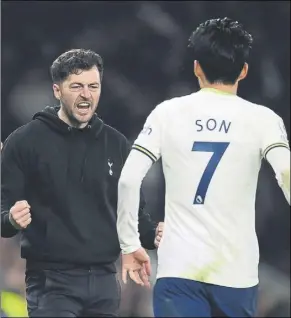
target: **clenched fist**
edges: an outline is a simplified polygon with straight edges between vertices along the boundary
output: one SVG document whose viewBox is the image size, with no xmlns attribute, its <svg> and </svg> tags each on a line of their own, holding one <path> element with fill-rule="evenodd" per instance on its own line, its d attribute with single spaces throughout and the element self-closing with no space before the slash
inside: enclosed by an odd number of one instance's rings
<svg viewBox="0 0 291 318">
<path fill-rule="evenodd" d="M 9 219 L 12 225 L 17 229 L 25 229 L 31 222 L 30 206 L 27 201 L 23 200 L 25 201 L 17 201 L 14 205 L 10 210 L 9 215 Z"/>
</svg>

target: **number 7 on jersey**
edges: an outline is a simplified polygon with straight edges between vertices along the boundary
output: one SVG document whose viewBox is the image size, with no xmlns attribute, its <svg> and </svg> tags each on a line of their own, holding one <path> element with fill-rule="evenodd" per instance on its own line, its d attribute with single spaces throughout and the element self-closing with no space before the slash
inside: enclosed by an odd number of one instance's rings
<svg viewBox="0 0 291 318">
<path fill-rule="evenodd" d="M 204 204 L 207 192 L 210 182 L 217 167 L 228 146 L 229 146 L 229 142 L 194 142 L 192 149 L 192 151 L 203 152 L 214 152 L 210 159 L 204 171 L 200 181 L 195 195 L 193 205 L 201 204 L 199 205 Z"/>
</svg>

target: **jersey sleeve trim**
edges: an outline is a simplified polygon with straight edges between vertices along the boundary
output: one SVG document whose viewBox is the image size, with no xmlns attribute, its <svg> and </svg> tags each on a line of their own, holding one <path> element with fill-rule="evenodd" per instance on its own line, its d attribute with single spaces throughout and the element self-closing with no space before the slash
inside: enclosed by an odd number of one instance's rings
<svg viewBox="0 0 291 318">
<path fill-rule="evenodd" d="M 286 147 L 284 148 L 290 149 L 288 145 L 284 143 L 275 143 L 271 145 L 266 148 L 263 153 L 263 156 L 266 160 L 267 153 L 272 149 L 278 147 Z"/>
<path fill-rule="evenodd" d="M 135 144 L 131 148 L 141 152 L 142 153 L 149 157 L 153 162 L 154 164 L 157 160 L 157 157 L 151 152 L 147 149 L 139 145 Z"/>
</svg>

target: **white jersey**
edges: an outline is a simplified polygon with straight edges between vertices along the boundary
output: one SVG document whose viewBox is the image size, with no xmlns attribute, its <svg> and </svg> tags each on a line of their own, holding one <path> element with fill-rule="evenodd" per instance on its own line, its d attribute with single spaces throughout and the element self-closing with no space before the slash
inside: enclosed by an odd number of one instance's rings
<svg viewBox="0 0 291 318">
<path fill-rule="evenodd" d="M 166 101 L 156 107 L 149 116 L 143 129 L 132 148 L 142 152 L 156 162 L 161 156 L 166 186 L 165 209 L 165 224 L 163 236 L 158 251 L 158 277 L 179 277 L 224 286 L 240 288 L 251 287 L 258 283 L 259 248 L 255 228 L 255 201 L 258 176 L 262 159 L 270 149 L 278 146 L 289 147 L 282 119 L 268 108 L 251 103 L 235 95 L 223 94 L 211 89 L 203 89 L 196 93 Z"/>
</svg>

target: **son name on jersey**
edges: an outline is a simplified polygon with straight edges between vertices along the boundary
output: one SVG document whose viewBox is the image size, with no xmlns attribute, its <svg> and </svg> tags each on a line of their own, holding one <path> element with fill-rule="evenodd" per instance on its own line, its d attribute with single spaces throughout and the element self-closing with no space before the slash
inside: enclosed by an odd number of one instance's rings
<svg viewBox="0 0 291 318">
<path fill-rule="evenodd" d="M 217 120 L 213 118 L 212 118 L 205 120 L 201 119 L 197 119 L 195 123 L 197 130 L 197 132 L 200 132 L 204 130 L 212 131 L 216 131 L 221 132 L 228 133 L 229 129 L 230 129 L 231 123 L 230 121 L 222 120 Z"/>
</svg>

